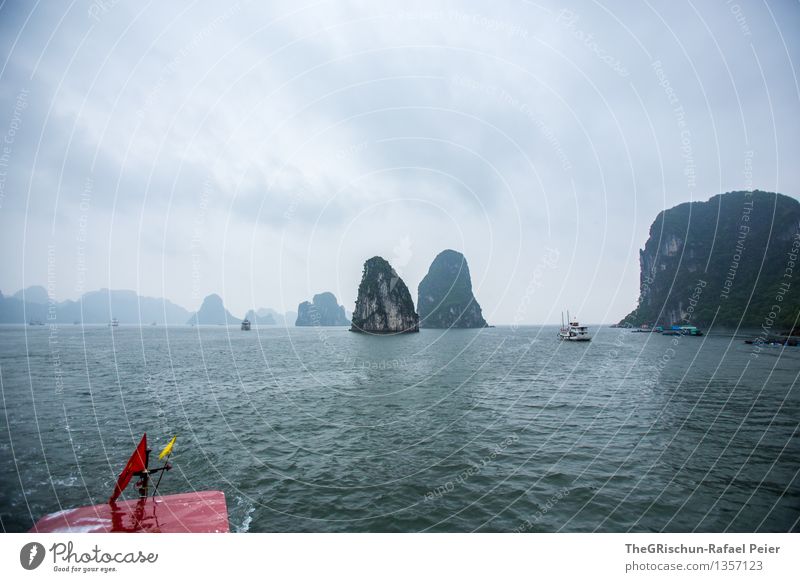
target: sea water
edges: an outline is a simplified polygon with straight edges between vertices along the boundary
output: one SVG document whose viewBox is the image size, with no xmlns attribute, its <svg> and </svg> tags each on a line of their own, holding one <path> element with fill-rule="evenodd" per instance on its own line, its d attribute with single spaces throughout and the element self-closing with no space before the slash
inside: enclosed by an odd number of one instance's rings
<svg viewBox="0 0 800 582">
<path fill-rule="evenodd" d="M 800 397 L 797 386 L 800 348 L 770 347 L 758 352 L 735 336 L 669 337 L 594 326 L 592 343 L 557 342 L 555 327 L 501 327 L 473 330 L 423 330 L 417 334 L 380 337 L 351 333 L 345 328 L 259 328 L 246 333 L 234 327 L 0 326 L 0 515 L 4 531 L 27 530 L 41 515 L 74 506 L 104 503 L 116 478 L 144 431 L 156 452 L 177 433 L 172 465 L 159 487 L 163 494 L 216 488 L 226 493 L 232 531 L 797 531 L 800 514 Z"/>
</svg>

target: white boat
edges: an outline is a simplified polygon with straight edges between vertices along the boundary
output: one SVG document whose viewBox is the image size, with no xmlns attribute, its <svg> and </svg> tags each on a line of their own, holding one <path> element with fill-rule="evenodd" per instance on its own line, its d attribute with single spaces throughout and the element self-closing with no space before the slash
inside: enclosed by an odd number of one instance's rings
<svg viewBox="0 0 800 582">
<path fill-rule="evenodd" d="M 592 338 L 590 334 L 587 326 L 582 325 L 576 320 L 572 321 L 567 311 L 567 322 L 566 326 L 564 323 L 563 312 L 562 315 L 562 323 L 558 333 L 558 338 L 563 341 L 591 341 Z"/>
<path fill-rule="evenodd" d="M 112 319 L 109 325 L 112 327 L 117 327 L 119 326 L 119 322 L 117 318 L 112 318 Z"/>
</svg>

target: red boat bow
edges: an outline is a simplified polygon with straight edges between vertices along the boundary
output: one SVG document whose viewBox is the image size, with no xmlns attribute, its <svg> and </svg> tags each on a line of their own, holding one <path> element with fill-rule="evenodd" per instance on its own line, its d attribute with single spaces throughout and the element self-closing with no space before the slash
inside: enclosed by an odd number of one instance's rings
<svg viewBox="0 0 800 582">
<path fill-rule="evenodd" d="M 69 509 L 48 515 L 39 520 L 30 531 L 40 533 L 132 532 L 151 533 L 229 533 L 228 515 L 225 497 L 223 491 L 203 491 L 173 495 L 142 498 L 134 500 Z"/>
<path fill-rule="evenodd" d="M 167 463 L 151 470 L 148 465 L 150 451 L 147 447 L 147 438 L 145 434 L 119 476 L 114 491 L 107 504 L 69 509 L 50 514 L 39 520 L 30 531 L 42 533 L 71 532 L 75 533 L 86 532 L 134 532 L 153 533 L 181 532 L 212 533 L 229 531 L 227 507 L 224 493 L 220 491 L 205 491 L 163 496 L 157 495 L 158 485 L 164 473 L 172 467 Z M 141 477 L 136 486 L 139 492 L 139 499 L 119 502 L 117 500 L 134 476 Z M 153 496 L 148 496 L 150 477 L 156 473 L 160 473 Z M 161 457 L 169 458 L 175 441 L 175 436 L 162 451 Z"/>
</svg>

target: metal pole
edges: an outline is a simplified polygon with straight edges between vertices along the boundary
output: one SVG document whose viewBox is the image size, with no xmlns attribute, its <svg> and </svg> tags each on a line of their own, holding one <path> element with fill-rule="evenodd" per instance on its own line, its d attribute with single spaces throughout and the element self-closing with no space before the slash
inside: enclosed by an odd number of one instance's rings
<svg viewBox="0 0 800 582">
<path fill-rule="evenodd" d="M 149 474 L 149 456 L 151 451 L 148 447 L 145 454 L 145 469 L 142 475 L 142 484 L 139 490 L 140 497 L 145 498 L 148 496 Z"/>
<path fill-rule="evenodd" d="M 171 451 L 170 451 L 165 460 L 165 464 L 163 468 L 162 466 L 161 472 L 157 481 L 154 487 L 153 497 L 155 497 L 156 496 L 161 479 L 166 471 L 168 469 L 166 469 L 169 459 L 171 455 Z"/>
</svg>

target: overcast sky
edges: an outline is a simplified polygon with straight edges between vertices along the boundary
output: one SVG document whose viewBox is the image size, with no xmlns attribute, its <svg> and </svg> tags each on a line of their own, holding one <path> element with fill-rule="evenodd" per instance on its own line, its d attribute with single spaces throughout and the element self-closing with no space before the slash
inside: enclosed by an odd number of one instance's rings
<svg viewBox="0 0 800 582">
<path fill-rule="evenodd" d="M 800 12 L 799 2 L 569 2 L 303 2 L 174 3 L 98 0 L 57 3 L 3 2 L 0 13 L 0 230 L 3 252 L 0 288 L 5 295 L 32 284 L 48 285 L 58 299 L 77 298 L 82 292 L 99 288 L 131 289 L 196 309 L 206 294 L 219 293 L 236 316 L 253 306 L 290 310 L 319 291 L 331 291 L 352 311 L 364 259 L 379 254 L 391 262 L 414 293 L 435 255 L 446 247 L 462 251 L 468 259 L 476 295 L 489 323 L 555 323 L 566 306 L 589 323 L 617 321 L 636 305 L 640 251 L 657 212 L 687 200 L 705 200 L 719 192 L 755 188 L 798 196 Z"/>
</svg>

